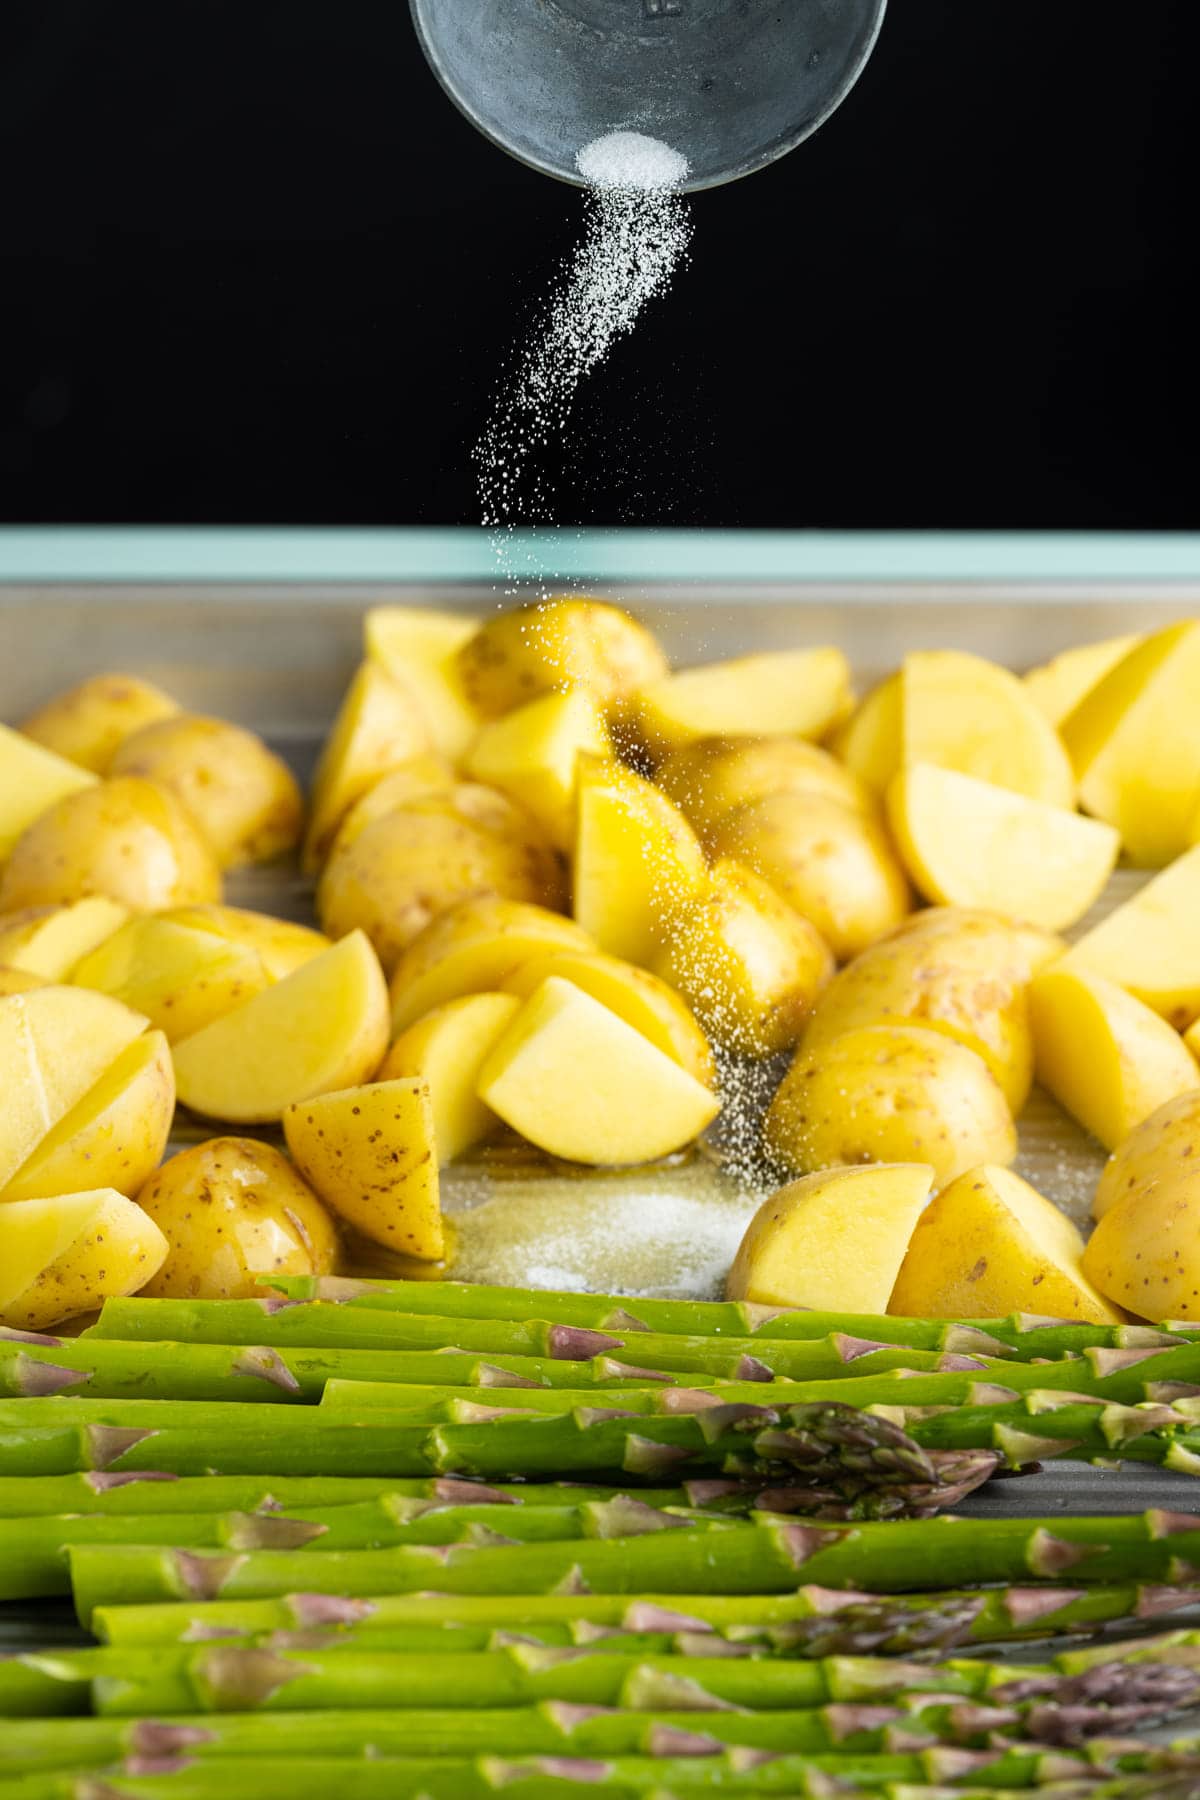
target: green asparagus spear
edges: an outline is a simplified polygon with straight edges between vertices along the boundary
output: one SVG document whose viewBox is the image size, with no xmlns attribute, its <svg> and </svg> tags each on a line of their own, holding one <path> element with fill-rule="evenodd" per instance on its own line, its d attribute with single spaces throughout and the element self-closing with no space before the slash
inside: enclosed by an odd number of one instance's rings
<svg viewBox="0 0 1200 1800">
<path fill-rule="evenodd" d="M 372 1499 L 384 1493 L 435 1503 L 483 1503 L 561 1506 L 615 1498 L 621 1487 L 538 1484 L 519 1484 L 496 1487 L 478 1482 L 439 1478 L 392 1480 L 385 1477 L 298 1476 L 267 1480 L 254 1476 L 215 1476 L 179 1477 L 160 1472 L 120 1475 L 97 1472 L 57 1476 L 0 1478 L 0 1519 L 75 1513 L 130 1514 L 224 1512 L 252 1512 L 300 1507 L 330 1507 Z M 684 1487 L 638 1490 L 639 1497 L 653 1506 L 688 1506 L 694 1502 Z"/>
</svg>

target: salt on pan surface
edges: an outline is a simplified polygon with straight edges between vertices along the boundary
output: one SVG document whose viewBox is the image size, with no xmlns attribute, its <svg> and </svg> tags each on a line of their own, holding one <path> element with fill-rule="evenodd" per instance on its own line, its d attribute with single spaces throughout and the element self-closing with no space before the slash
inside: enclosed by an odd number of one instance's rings
<svg viewBox="0 0 1200 1800">
<path fill-rule="evenodd" d="M 590 186 L 603 189 L 618 188 L 629 190 L 659 190 L 679 188 L 687 177 L 689 165 L 686 158 L 661 141 L 637 132 L 617 131 L 593 140 L 579 152 L 576 161 L 577 169 Z"/>
</svg>

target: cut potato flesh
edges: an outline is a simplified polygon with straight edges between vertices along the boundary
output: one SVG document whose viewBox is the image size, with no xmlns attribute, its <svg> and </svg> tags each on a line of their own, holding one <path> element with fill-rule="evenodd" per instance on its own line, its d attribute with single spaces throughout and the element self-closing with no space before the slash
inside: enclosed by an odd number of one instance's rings
<svg viewBox="0 0 1200 1800">
<path fill-rule="evenodd" d="M 580 757 L 574 863 L 574 917 L 604 951 L 640 965 L 651 963 L 662 940 L 664 922 L 672 913 L 698 896 L 705 886 L 706 864 L 698 839 L 680 811 L 651 784 L 617 762 L 584 756 Z"/>
<path fill-rule="evenodd" d="M 374 662 L 362 663 L 351 684 L 321 756 L 313 782 L 309 823 L 302 860 L 307 871 L 316 871 L 327 854 L 343 816 L 367 789 L 395 766 L 431 748 L 426 721 L 407 691 Z"/>
<path fill-rule="evenodd" d="M 408 1028 L 394 1042 L 378 1074 L 382 1082 L 414 1077 L 427 1087 L 432 1114 L 433 1137 L 438 1165 L 445 1166 L 494 1134 L 501 1125 L 496 1115 L 477 1095 L 478 1076 L 486 1057 L 519 1010 L 520 1002 L 513 994 L 477 993 L 448 1002 Z"/>
<path fill-rule="evenodd" d="M 1197 1020 L 1187 1031 L 1184 1036 L 1184 1041 L 1189 1050 L 1198 1063 L 1200 1063 L 1200 1020 Z"/>
<path fill-rule="evenodd" d="M 782 1189 L 763 1202 L 744 1235 L 725 1286 L 727 1298 L 768 1305 L 875 1314 L 884 1313 L 916 1224 L 929 1200 L 934 1171 L 927 1165 L 909 1164 L 834 1169 L 813 1174 Z"/>
<path fill-rule="evenodd" d="M 504 988 L 510 975 L 530 960 L 554 952 L 587 952 L 596 949 L 591 936 L 572 920 L 535 904 L 489 896 L 463 901 L 434 919 L 403 953 L 391 979 L 392 1027 L 398 1033 L 447 1001 L 472 993 Z"/>
<path fill-rule="evenodd" d="M 97 783 L 93 774 L 7 727 L 0 724 L 0 863 L 8 856 L 17 840 L 31 823 L 67 795 Z"/>
<path fill-rule="evenodd" d="M 159 1269 L 168 1252 L 167 1240 L 147 1214 L 127 1198 L 111 1188 L 18 1202 L 3 1209 L 5 1253 L 0 1280 L 0 1323 L 9 1328 L 38 1331 L 81 1312 L 92 1310 L 107 1297 L 136 1291 Z"/>
<path fill-rule="evenodd" d="M 1005 1167 L 981 1166 L 967 1172 L 935 1198 L 919 1219 L 887 1309 L 893 1314 L 939 1318 L 998 1317 L 1022 1311 L 1059 1318 L 1112 1322 L 1120 1318 L 1082 1272 L 1083 1241 L 1076 1229 L 1057 1207 Z"/>
<path fill-rule="evenodd" d="M 190 1036 L 247 1001 L 271 984 L 260 956 L 251 948 L 152 915 L 131 920 L 78 964 L 72 975 L 73 984 L 111 995 L 144 1014 L 173 1043 Z"/>
<path fill-rule="evenodd" d="M 453 767 L 445 758 L 431 751 L 408 759 L 372 785 L 346 813 L 337 831 L 330 856 L 342 852 L 371 825 L 391 812 L 406 808 L 415 801 L 438 800 L 452 801 L 459 783 Z"/>
<path fill-rule="evenodd" d="M 51 984 L 45 978 L 23 969 L 0 965 L 0 998 L 24 992 Z"/>
<path fill-rule="evenodd" d="M 259 912 L 216 904 L 176 908 L 160 916 L 171 923 L 198 932 L 205 932 L 235 945 L 240 945 L 257 953 L 271 981 L 281 980 L 331 946 L 331 941 L 315 929 Z"/>
<path fill-rule="evenodd" d="M 1030 670 L 1023 679 L 1030 696 L 1052 725 L 1058 728 L 1106 674 L 1143 640 L 1137 635 L 1127 635 L 1074 647 L 1045 664 Z"/>
<path fill-rule="evenodd" d="M 776 733 L 814 739 L 821 737 L 848 715 L 853 703 L 850 670 L 843 652 L 832 646 L 788 651 L 769 652 L 683 670 L 645 688 L 633 703 L 631 723 L 646 747 L 660 756 L 705 736 L 757 736 Z"/>
<path fill-rule="evenodd" d="M 25 969 L 55 984 L 65 981 L 78 961 L 116 932 L 129 916 L 127 909 L 104 896 L 90 896 L 58 909 L 31 909 L 30 914 L 0 917 L 0 964 Z"/>
<path fill-rule="evenodd" d="M 474 779 L 497 787 L 530 813 L 557 847 L 566 851 L 571 846 L 574 828 L 577 759 L 581 753 L 604 757 L 611 755 L 611 743 L 602 707 L 588 689 L 579 688 L 543 696 L 485 726 L 466 755 L 464 768 Z"/>
<path fill-rule="evenodd" d="M 0 1003 L 0 1031 L 8 1024 L 8 1043 L 18 1043 L 13 1066 L 0 1059 L 0 1093 L 5 1094 L 0 1116 L 20 1115 L 19 1095 L 28 1066 L 26 1045 L 33 1060 L 33 1082 L 38 1094 L 37 1106 L 46 1121 L 43 1132 L 58 1121 L 102 1076 L 117 1056 L 146 1029 L 147 1019 L 112 998 L 70 987 L 51 985 L 9 997 Z M 18 1165 L 0 1175 L 0 1182 L 6 1181 Z"/>
<path fill-rule="evenodd" d="M 901 675 L 897 672 L 875 687 L 832 740 L 832 748 L 854 775 L 873 793 L 882 796 L 901 765 L 903 754 L 903 693 Z"/>
<path fill-rule="evenodd" d="M 480 717 L 468 698 L 457 666 L 457 652 L 477 632 L 479 620 L 465 615 L 429 609 L 402 607 L 379 607 L 368 612 L 364 622 L 364 646 L 367 657 L 382 666 L 393 679 L 410 690 L 426 724 L 432 744 L 444 756 L 456 762 L 467 749 L 479 728 Z"/>
<path fill-rule="evenodd" d="M 279 1120 L 288 1104 L 360 1083 L 374 1073 L 385 1052 L 388 1035 L 387 989 L 377 958 L 363 932 L 355 932 L 289 976 L 178 1045 L 174 1049 L 178 1098 L 197 1113 L 238 1124 Z"/>
<path fill-rule="evenodd" d="M 535 956 L 519 968 L 502 983 L 506 992 L 527 999 L 550 975 L 567 980 L 623 1018 L 632 1027 L 706 1086 L 714 1084 L 716 1073 L 709 1042 L 686 1003 L 672 987 L 649 972 L 619 959 L 598 954 L 561 952 Z"/>
<path fill-rule="evenodd" d="M 1097 973 L 1125 988 L 1180 1030 L 1200 1017 L 1200 846 L 1188 851 L 1078 941 L 1058 966 Z"/>
<path fill-rule="evenodd" d="M 443 1253 L 443 1231 L 439 1200 L 433 1117 L 428 1087 L 420 1079 L 395 1079 L 326 1094 L 288 1107 L 282 1120 L 288 1147 L 301 1173 L 328 1207 L 369 1239 L 408 1255 L 437 1260 Z"/>
<path fill-rule="evenodd" d="M 1117 827 L 1131 859 L 1142 866 L 1162 867 L 1187 848 L 1200 780 L 1200 621 L 1173 626 L 1144 640 L 1106 674 L 1065 721 L 1061 730 L 1078 778 L 1080 799 L 1088 811 Z"/>
<path fill-rule="evenodd" d="M 1200 1073 L 1179 1034 L 1151 1009 L 1106 978 L 1060 966 L 1041 973 L 1031 984 L 1029 996 L 1038 1079 L 1073 1116 L 1110 1151 L 1162 1104 L 1200 1084 Z"/>
<path fill-rule="evenodd" d="M 927 900 L 950 905 L 985 908 L 1056 932 L 1078 921 L 1100 895 L 1119 854 L 1120 836 L 1112 827 L 953 770 L 917 762 L 897 776 L 888 791 L 888 814 L 899 849 L 913 883 Z"/>
<path fill-rule="evenodd" d="M 707 1089 L 612 1011 L 568 982 L 551 976 L 536 990 L 490 1053 L 480 1074 L 479 1096 L 521 1135 L 556 1157 L 594 1165 L 639 1163 L 667 1155 L 693 1141 L 717 1115 L 718 1101 Z"/>
<path fill-rule="evenodd" d="M 1018 678 L 1000 666 L 958 651 L 917 652 L 905 658 L 902 674 L 902 751 L 904 766 L 922 762 L 953 770 L 1068 810 L 1074 806 L 1074 782 L 1070 761 L 1057 735 Z"/>
</svg>

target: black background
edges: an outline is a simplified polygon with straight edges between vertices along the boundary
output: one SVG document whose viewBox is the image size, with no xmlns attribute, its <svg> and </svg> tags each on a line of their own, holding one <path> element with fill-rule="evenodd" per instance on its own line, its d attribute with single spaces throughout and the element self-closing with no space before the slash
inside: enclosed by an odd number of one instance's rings
<svg viewBox="0 0 1200 1800">
<path fill-rule="evenodd" d="M 758 176 L 696 197 L 692 265 L 582 395 L 564 462 L 560 517 L 571 522 L 846 527 L 1196 527 L 1200 522 L 1196 417 L 1198 0 L 893 0 L 877 53 L 843 109 L 805 146 Z M 438 524 L 478 521 L 469 454 L 501 362 L 579 227 L 579 195 L 516 164 L 481 139 L 444 98 L 422 60 L 401 0 L 4 0 L 0 25 L 0 514 L 8 521 Z"/>
</svg>

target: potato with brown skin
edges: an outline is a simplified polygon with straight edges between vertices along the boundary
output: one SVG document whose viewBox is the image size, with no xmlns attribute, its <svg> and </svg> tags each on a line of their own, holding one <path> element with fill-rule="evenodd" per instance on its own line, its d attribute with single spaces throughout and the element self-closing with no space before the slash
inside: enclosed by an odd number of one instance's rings
<svg viewBox="0 0 1200 1800">
<path fill-rule="evenodd" d="M 737 738 L 705 737 L 673 753 L 656 772 L 656 783 L 673 800 L 706 843 L 711 843 L 722 819 L 741 806 L 752 804 L 778 792 L 816 793 L 863 813 L 873 813 L 875 804 L 865 786 L 827 751 L 800 738 L 776 736 Z"/>
<path fill-rule="evenodd" d="M 203 1298 L 241 1298 L 256 1295 L 259 1274 L 327 1274 L 335 1268 L 338 1244 L 335 1227 L 325 1206 L 279 1150 L 250 1138 L 224 1137 L 209 1140 L 172 1156 L 140 1191 L 136 1199 L 171 1245 L 163 1265 L 142 1291 L 150 1297 Z"/>
<path fill-rule="evenodd" d="M 317 905 L 322 928 L 336 939 L 359 927 L 370 937 L 386 973 L 391 974 L 404 950 L 433 918 L 467 897 L 490 894 L 555 908 L 565 900 L 561 861 L 533 821 L 503 795 L 477 784 L 460 783 L 447 798 L 421 800 L 383 815 L 331 855 L 318 884 Z"/>
<path fill-rule="evenodd" d="M 1200 1199 L 1200 1069 L 1195 1089 L 1168 1100 L 1132 1131 L 1109 1158 L 1100 1178 L 1092 1204 L 1092 1215 L 1098 1222 L 1119 1202 L 1132 1195 L 1141 1203 L 1151 1198 L 1161 1186 L 1190 1178 Z"/>
<path fill-rule="evenodd" d="M 21 723 L 19 730 L 43 746 L 102 777 L 110 772 L 115 755 L 126 739 L 149 724 L 179 712 L 175 701 L 158 687 L 138 677 L 119 673 L 105 673 L 91 676 L 71 689 L 54 696 Z"/>
<path fill-rule="evenodd" d="M 980 1163 L 1010 1164 L 1017 1152 L 1016 1131 L 1002 1092 L 980 1057 L 945 1035 L 910 1025 L 898 1024 L 850 1030 L 810 1055 L 802 1047 L 772 1102 L 764 1125 L 768 1149 L 787 1168 L 799 1174 L 858 1163 L 928 1163 L 934 1170 L 938 1190 Z"/>
<path fill-rule="evenodd" d="M 767 880 L 788 904 L 811 922 L 840 961 L 848 960 L 897 926 L 912 908 L 912 896 L 903 869 L 880 822 L 824 795 L 793 791 L 776 792 L 723 816 L 712 835 L 715 853 L 740 861 Z"/>
<path fill-rule="evenodd" d="M 178 905 L 218 901 L 221 897 L 221 875 L 213 853 L 188 811 L 172 793 L 144 779 L 126 776 L 107 780 L 67 796 L 39 818 L 22 834 L 0 876 L 0 912 L 41 905 L 67 904 L 88 895 L 105 894 L 136 912 L 161 910 Z"/>
<path fill-rule="evenodd" d="M 486 620 L 458 652 L 458 667 L 467 696 L 485 719 L 497 718 L 543 693 L 579 686 L 587 688 L 607 710 L 616 710 L 637 691 L 669 673 L 666 659 L 652 635 L 623 609 L 593 599 L 561 596 L 504 611 Z"/>
<path fill-rule="evenodd" d="M 304 807 L 299 787 L 288 766 L 254 733 L 220 719 L 179 713 L 144 727 L 123 742 L 112 761 L 112 774 L 144 777 L 170 790 L 185 805 L 211 845 L 222 868 L 269 861 L 296 847 L 302 831 Z"/>
</svg>

